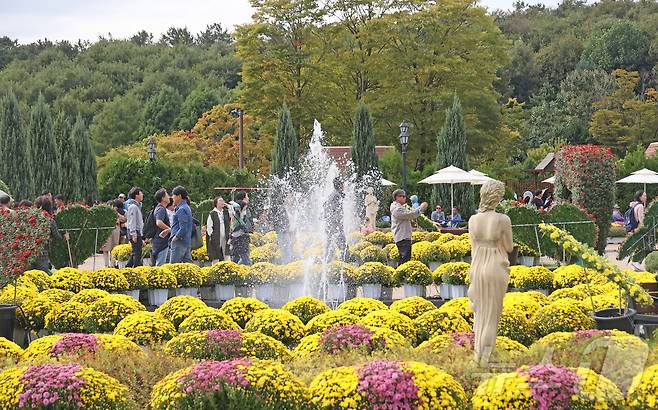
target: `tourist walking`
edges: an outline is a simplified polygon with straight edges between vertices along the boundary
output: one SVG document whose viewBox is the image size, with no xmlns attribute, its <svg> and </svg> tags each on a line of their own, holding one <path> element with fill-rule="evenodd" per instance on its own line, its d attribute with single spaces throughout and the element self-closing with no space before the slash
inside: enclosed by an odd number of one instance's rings
<svg viewBox="0 0 658 410">
<path fill-rule="evenodd" d="M 248 218 L 251 218 L 250 211 L 248 208 L 248 197 L 244 191 L 236 193 L 235 200 L 229 210 L 231 214 L 231 236 L 230 243 L 232 259 L 234 262 L 248 266 L 251 265 L 249 244 L 250 246 L 250 238 L 249 233 Z"/>
<path fill-rule="evenodd" d="M 222 197 L 216 197 L 213 202 L 214 207 L 207 218 L 206 229 L 206 238 L 207 254 L 209 259 L 213 264 L 217 262 L 229 259 L 228 242 L 230 235 L 231 217 L 226 203 Z"/>
<path fill-rule="evenodd" d="M 152 246 L 151 257 L 155 264 L 155 266 L 161 266 L 165 264 L 169 261 L 169 242 L 171 230 L 171 224 L 168 213 L 166 208 L 169 204 L 171 200 L 166 190 L 163 188 L 157 191 L 154 197 L 157 204 L 153 212 L 153 218 L 155 221 L 155 226 L 154 235 L 151 241 Z"/>
<path fill-rule="evenodd" d="M 132 252 L 126 266 L 131 267 L 141 266 L 143 258 L 142 254 L 143 242 L 143 232 L 144 222 L 141 209 L 144 193 L 142 189 L 138 187 L 133 187 L 129 192 L 128 196 L 129 198 L 128 202 L 130 203 L 126 212 L 128 237 L 132 248 Z"/>
<path fill-rule="evenodd" d="M 187 191 L 183 186 L 178 186 L 173 189 L 172 194 L 175 206 L 176 206 L 171 227 L 170 254 L 170 263 L 192 262 L 191 253 L 191 244 L 193 225 L 192 211 L 188 203 L 189 196 Z"/>
<path fill-rule="evenodd" d="M 335 259 L 336 251 L 338 247 L 340 261 L 346 259 L 347 247 L 343 224 L 344 214 L 343 210 L 344 192 L 344 185 L 341 177 L 337 177 L 333 180 L 334 190 L 330 195 L 328 199 L 324 204 L 324 213 L 326 240 L 325 263 L 328 263 Z"/>
<path fill-rule="evenodd" d="M 398 249 L 400 257 L 399 264 L 403 264 L 411 259 L 411 248 L 412 228 L 411 221 L 419 217 L 427 208 L 428 204 L 424 202 L 416 209 L 409 209 L 405 206 L 406 200 L 406 192 L 400 189 L 393 191 L 393 201 L 390 206 L 391 220 L 391 227 L 394 241 Z"/>
<path fill-rule="evenodd" d="M 625 219 L 625 226 L 627 232 L 632 232 L 634 231 L 643 225 L 647 197 L 646 192 L 641 190 L 636 192 L 634 199 L 629 205 L 629 208 L 624 215 Z"/>
</svg>

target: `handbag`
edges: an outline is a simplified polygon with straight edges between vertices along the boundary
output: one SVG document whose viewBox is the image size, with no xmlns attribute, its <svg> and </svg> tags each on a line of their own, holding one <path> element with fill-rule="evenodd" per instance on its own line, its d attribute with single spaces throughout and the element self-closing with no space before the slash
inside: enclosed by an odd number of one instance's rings
<svg viewBox="0 0 658 410">
<path fill-rule="evenodd" d="M 191 241 L 191 249 L 194 250 L 201 248 L 203 245 L 203 241 L 202 228 L 201 223 L 197 220 L 193 218 L 193 225 Z"/>
</svg>

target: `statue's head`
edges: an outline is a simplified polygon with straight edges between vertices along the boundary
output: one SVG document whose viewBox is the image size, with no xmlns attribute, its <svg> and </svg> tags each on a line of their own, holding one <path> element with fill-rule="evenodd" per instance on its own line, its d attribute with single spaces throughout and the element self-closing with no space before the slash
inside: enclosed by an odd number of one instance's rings
<svg viewBox="0 0 658 410">
<path fill-rule="evenodd" d="M 368 187 L 366 190 L 366 193 L 372 195 L 374 193 L 374 189 L 372 187 Z"/>
<path fill-rule="evenodd" d="M 505 186 L 502 182 L 495 180 L 490 180 L 483 185 L 480 190 L 480 204 L 479 208 L 480 212 L 490 211 L 495 210 L 496 206 L 500 203 L 504 196 L 505 190 Z"/>
</svg>

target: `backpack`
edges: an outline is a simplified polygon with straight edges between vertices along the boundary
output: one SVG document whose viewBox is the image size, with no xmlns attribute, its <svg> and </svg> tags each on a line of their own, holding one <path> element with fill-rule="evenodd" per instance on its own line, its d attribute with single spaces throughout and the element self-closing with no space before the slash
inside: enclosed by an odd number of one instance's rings
<svg viewBox="0 0 658 410">
<path fill-rule="evenodd" d="M 156 220 L 154 215 L 155 207 L 150 211 L 150 212 L 143 228 L 143 237 L 147 239 L 152 239 L 155 237 L 156 233 Z"/>
<path fill-rule="evenodd" d="M 639 223 L 636 218 L 634 210 L 637 205 L 637 204 L 631 207 L 630 207 L 625 211 L 624 216 L 624 224 L 626 232 L 632 232 L 638 227 Z"/>
</svg>

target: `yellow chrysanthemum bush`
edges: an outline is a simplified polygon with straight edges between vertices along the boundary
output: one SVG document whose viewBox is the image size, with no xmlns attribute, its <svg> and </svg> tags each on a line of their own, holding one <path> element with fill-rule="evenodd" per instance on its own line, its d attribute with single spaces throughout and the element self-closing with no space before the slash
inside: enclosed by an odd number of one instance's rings
<svg viewBox="0 0 658 410">
<path fill-rule="evenodd" d="M 277 266 L 269 262 L 258 262 L 249 267 L 246 278 L 246 282 L 252 285 L 258 285 L 263 284 L 270 283 L 274 280 L 277 275 Z"/>
<path fill-rule="evenodd" d="M 399 333 L 409 340 L 410 343 L 415 344 L 417 336 L 414 322 L 408 317 L 400 313 L 388 310 L 378 310 L 370 313 L 361 319 L 360 323 L 368 326 L 381 327 L 393 330 Z"/>
<path fill-rule="evenodd" d="M 117 324 L 127 316 L 133 313 L 146 310 L 144 306 L 134 299 L 126 295 L 118 294 L 112 294 L 104 298 L 96 301 L 90 306 L 86 310 L 82 317 L 82 327 L 87 332 L 109 332 L 113 331 Z"/>
<path fill-rule="evenodd" d="M 179 334 L 167 342 L 164 348 L 165 352 L 172 355 L 201 360 L 226 360 L 241 357 L 248 357 L 260 359 L 270 359 L 282 361 L 290 360 L 290 352 L 284 344 L 273 338 L 258 332 L 243 332 L 239 330 L 209 330 L 207 331 L 196 331 Z"/>
<path fill-rule="evenodd" d="M 154 312 L 146 312 L 142 311 L 129 315 L 119 322 L 114 330 L 114 335 L 124 336 L 136 343 L 140 345 L 153 345 L 170 339 L 175 336 L 176 330 L 172 323 L 159 314 Z"/>
<path fill-rule="evenodd" d="M 458 285 L 466 285 L 470 284 L 470 264 L 465 262 L 450 262 L 441 265 L 434 271 L 433 276 L 434 283 L 438 284 L 442 283 Z"/>
<path fill-rule="evenodd" d="M 24 359 L 32 361 L 44 361 L 44 359 L 54 359 L 74 357 L 81 357 L 98 353 L 102 351 L 114 352 L 119 354 L 132 353 L 141 353 L 141 348 L 136 344 L 126 337 L 108 334 L 65 333 L 57 335 L 50 335 L 39 338 L 33 341 L 24 352 Z"/>
<path fill-rule="evenodd" d="M 243 329 L 248 321 L 249 322 L 253 317 L 258 312 L 269 308 L 268 305 L 255 298 L 235 297 L 223 303 L 219 310 L 227 315 Z"/>
<path fill-rule="evenodd" d="M 449 300 L 439 307 L 439 311 L 444 312 L 451 312 L 456 314 L 462 317 L 472 326 L 474 321 L 473 312 L 470 305 L 470 301 L 468 297 L 461 297 Z"/>
<path fill-rule="evenodd" d="M 150 289 L 166 289 L 177 288 L 178 286 L 177 278 L 175 273 L 169 269 L 166 269 L 162 267 L 144 267 L 143 271 L 146 287 Z"/>
<path fill-rule="evenodd" d="M 505 294 L 503 301 L 503 308 L 515 308 L 521 311 L 525 316 L 526 320 L 529 320 L 539 310 L 548 303 L 546 296 L 537 292 L 509 292 Z M 534 297 L 534 294 L 541 295 L 541 299 Z"/>
<path fill-rule="evenodd" d="M 432 273 L 424 263 L 412 260 L 401 265 L 396 270 L 397 282 L 401 284 L 408 284 L 426 286 L 432 283 Z"/>
<path fill-rule="evenodd" d="M 204 284 L 206 277 L 203 270 L 197 265 L 190 263 L 175 263 L 173 264 L 167 264 L 162 266 L 162 269 L 171 271 L 175 275 L 176 279 L 177 287 L 182 288 L 199 287 Z"/>
<path fill-rule="evenodd" d="M 384 286 L 390 286 L 395 279 L 395 272 L 394 268 L 379 262 L 365 262 L 357 269 L 356 276 L 353 281 L 355 285 L 374 284 L 380 284 Z"/>
<path fill-rule="evenodd" d="M 221 261 L 209 267 L 205 268 L 206 274 L 206 286 L 223 285 L 239 285 L 245 282 L 248 270 L 248 266 L 241 265 L 231 261 Z"/>
<path fill-rule="evenodd" d="M 83 328 L 82 323 L 83 316 L 88 306 L 87 304 L 74 301 L 71 301 L 59 304 L 56 304 L 48 313 L 45 317 L 45 329 L 46 329 L 52 332 L 65 333 L 74 332 L 82 332 Z"/>
<path fill-rule="evenodd" d="M 93 288 L 109 291 L 124 291 L 129 290 L 130 286 L 125 277 L 119 269 L 111 268 L 104 268 L 90 273 L 91 284 Z"/>
<path fill-rule="evenodd" d="M 22 358 L 23 354 L 23 349 L 15 343 L 3 337 L 0 337 L 0 364 L 5 361 L 18 362 Z"/>
<path fill-rule="evenodd" d="M 208 307 L 205 303 L 196 297 L 188 296 L 176 296 L 168 300 L 154 311 L 171 322 L 177 330 L 183 321 L 193 314 L 195 311 Z"/>
<path fill-rule="evenodd" d="M 250 254 L 251 261 L 255 263 L 262 262 L 278 263 L 281 259 L 281 253 L 279 247 L 277 243 L 267 243 L 262 246 L 252 248 Z"/>
<path fill-rule="evenodd" d="M 325 371 L 316 376 L 310 386 L 311 403 L 321 409 L 363 409 L 367 408 L 418 409 L 462 409 L 468 406 L 465 390 L 452 376 L 433 366 L 418 362 L 405 362 L 377 360 L 355 367 L 341 367 Z"/>
<path fill-rule="evenodd" d="M 82 303 L 83 304 L 91 304 L 96 301 L 110 295 L 108 291 L 100 289 L 84 289 L 70 298 L 70 302 Z"/>
<path fill-rule="evenodd" d="M 586 269 L 578 265 L 573 264 L 559 267 L 553 271 L 553 288 L 558 289 L 567 288 L 571 288 L 577 285 L 589 283 L 592 277 L 596 276 L 596 271 L 592 269 Z"/>
<path fill-rule="evenodd" d="M 117 261 L 128 261 L 132 253 L 132 246 L 129 244 L 122 244 L 115 246 L 112 250 L 111 254 L 113 259 Z"/>
<path fill-rule="evenodd" d="M 286 369 L 279 363 L 274 361 L 242 358 L 223 361 L 204 361 L 168 375 L 154 386 L 151 396 L 150 408 L 154 410 L 177 409 L 231 408 L 235 409 L 242 408 L 247 404 L 251 408 L 304 409 L 309 398 L 307 389 L 295 375 Z"/>
<path fill-rule="evenodd" d="M 358 253 L 358 259 L 356 259 L 362 263 L 373 262 L 386 263 L 388 256 L 384 250 L 380 247 L 376 245 L 372 245 L 365 248 Z"/>
<path fill-rule="evenodd" d="M 452 260 L 458 260 L 462 259 L 467 256 L 471 253 L 471 245 L 469 239 L 462 239 L 456 240 L 449 241 L 440 245 L 444 250 L 445 252 L 449 254 Z"/>
<path fill-rule="evenodd" d="M 530 324 L 527 314 L 520 307 L 504 306 L 498 324 L 498 335 L 508 337 L 513 340 L 517 341 L 527 346 L 533 342 L 535 338 L 534 329 Z"/>
<path fill-rule="evenodd" d="M 286 310 L 278 309 L 264 309 L 255 314 L 251 320 L 245 326 L 245 331 L 258 331 L 275 339 L 280 341 L 289 347 L 298 343 L 306 334 L 306 328 L 299 318 Z"/>
<path fill-rule="evenodd" d="M 383 232 L 379 231 L 374 231 L 369 234 L 365 237 L 365 241 L 369 242 L 375 245 L 379 245 L 383 247 L 384 246 L 389 244 L 392 243 L 392 237 L 390 237 Z"/>
<path fill-rule="evenodd" d="M 45 318 L 50 311 L 58 304 L 43 296 L 39 296 L 21 305 L 21 308 L 16 310 L 16 315 L 17 319 L 22 326 L 30 329 L 36 332 L 45 328 Z"/>
<path fill-rule="evenodd" d="M 181 333 L 193 331 L 213 330 L 217 329 L 226 330 L 236 330 L 240 329 L 239 325 L 233 321 L 229 315 L 218 309 L 210 307 L 204 307 L 194 310 L 191 315 L 183 320 L 179 325 L 178 329 Z"/>
<path fill-rule="evenodd" d="M 640 372 L 633 378 L 632 383 L 628 391 L 627 396 L 626 403 L 629 409 L 634 410 L 642 410 L 655 408 L 658 404 L 658 365 L 653 365 Z"/>
<path fill-rule="evenodd" d="M 572 367 L 580 366 L 586 363 L 588 368 L 608 378 L 623 391 L 627 391 L 635 375 L 643 370 L 649 353 L 649 347 L 645 342 L 637 337 L 619 330 L 604 330 L 592 329 L 573 332 L 558 332 L 552 333 L 536 341 L 529 349 L 523 361 L 528 364 L 544 362 L 549 359 L 551 364 Z"/>
<path fill-rule="evenodd" d="M 422 342 L 428 340 L 434 336 L 433 335 L 460 332 L 470 332 L 474 329 L 466 321 L 464 318 L 452 312 L 442 312 L 437 309 L 433 309 L 423 314 L 414 320 L 414 322 L 417 332 L 418 342 Z"/>
<path fill-rule="evenodd" d="M 473 395 L 472 404 L 474 410 L 504 410 L 513 408 L 522 409 L 539 408 L 546 409 L 551 408 L 576 409 L 619 409 L 623 403 L 623 395 L 615 385 L 608 379 L 588 369 L 582 368 L 571 368 L 546 364 L 521 367 L 514 372 L 496 375 L 482 382 Z"/>
<path fill-rule="evenodd" d="M 550 290 L 553 285 L 553 272 L 542 266 L 536 266 L 532 267 L 528 267 L 525 269 L 520 269 L 512 276 L 512 269 L 510 269 L 510 281 L 509 283 L 511 287 L 524 291 L 535 290 Z"/>
<path fill-rule="evenodd" d="M 358 276 L 358 269 L 350 264 L 344 262 L 338 261 L 332 261 L 327 267 L 327 273 L 326 271 L 327 278 L 330 283 L 339 283 L 342 278 L 346 284 L 353 284 Z"/>
<path fill-rule="evenodd" d="M 287 311 L 298 317 L 305 325 L 312 319 L 317 316 L 332 310 L 327 305 L 327 304 L 320 300 L 309 296 L 303 296 L 288 302 L 281 308 Z"/>
<path fill-rule="evenodd" d="M 440 355 L 448 354 L 451 349 L 466 349 L 472 351 L 474 347 L 475 336 L 473 332 L 458 332 L 456 333 L 447 333 L 443 334 L 435 333 L 433 337 L 417 346 L 415 350 L 422 351 L 428 351 Z M 503 336 L 496 336 L 496 346 L 495 350 L 505 352 L 515 357 L 517 357 L 523 353 L 527 352 L 528 348 L 522 344 L 507 337 Z"/>
<path fill-rule="evenodd" d="M 19 285 L 15 287 L 11 284 L 7 285 L 3 288 L 0 293 L 0 303 L 7 304 L 12 304 L 16 303 L 21 305 L 32 299 L 37 297 L 39 295 L 38 288 L 34 285 L 30 283 L 30 286 L 25 286 Z M 43 293 L 50 291 L 52 289 L 42 292 Z"/>
<path fill-rule="evenodd" d="M 540 309 L 531 319 L 530 324 L 534 332 L 538 337 L 542 337 L 554 332 L 585 330 L 593 328 L 595 324 L 592 318 L 588 316 L 577 306 L 566 299 L 560 299 Z"/>
<path fill-rule="evenodd" d="M 359 320 L 359 317 L 344 310 L 331 310 L 315 317 L 308 322 L 306 326 L 306 334 L 311 334 L 320 333 L 329 328 L 339 326 L 356 324 Z"/>
<path fill-rule="evenodd" d="M 441 244 L 428 241 L 425 246 L 421 247 L 420 251 L 419 260 L 424 263 L 428 265 L 431 263 L 442 263 L 447 262 L 451 259 L 451 255 L 448 249 L 447 249 Z"/>
<path fill-rule="evenodd" d="M 24 272 L 20 277 L 29 281 L 36 286 L 39 292 L 52 288 L 53 284 L 52 280 L 49 274 L 43 271 L 39 270 L 29 270 Z"/>
<path fill-rule="evenodd" d="M 120 271 L 129 284 L 129 290 L 145 289 L 147 286 L 146 273 L 151 267 L 139 266 L 141 267 L 129 268 L 125 268 Z"/>
<path fill-rule="evenodd" d="M 338 306 L 337 310 L 342 311 L 346 311 L 358 317 L 366 317 L 369 313 L 382 310 L 388 310 L 388 306 L 387 306 L 382 302 L 376 299 L 359 297 L 347 300 L 343 302 Z"/>
<path fill-rule="evenodd" d="M 63 364 L 41 364 L 10 368 L 0 373 L 0 408 L 6 409 L 25 408 L 61 408 L 108 409 L 135 409 L 136 405 L 129 396 L 128 388 L 106 374 L 75 363 Z"/>
<path fill-rule="evenodd" d="M 68 301 L 72 299 L 76 294 L 72 292 L 67 290 L 57 289 L 49 289 L 37 294 L 40 296 L 45 297 L 56 303 L 63 303 Z M 80 292 L 87 290 L 90 289 L 85 289 Z"/>
<path fill-rule="evenodd" d="M 416 297 L 409 297 L 395 301 L 390 305 L 390 310 L 403 314 L 413 320 L 427 312 L 438 309 L 433 303 L 422 297 L 414 296 Z"/>
<path fill-rule="evenodd" d="M 80 290 L 85 289 L 93 288 L 89 272 L 70 267 L 66 267 L 58 270 L 51 276 L 52 284 L 54 288 L 70 291 L 77 294 Z"/>
</svg>

